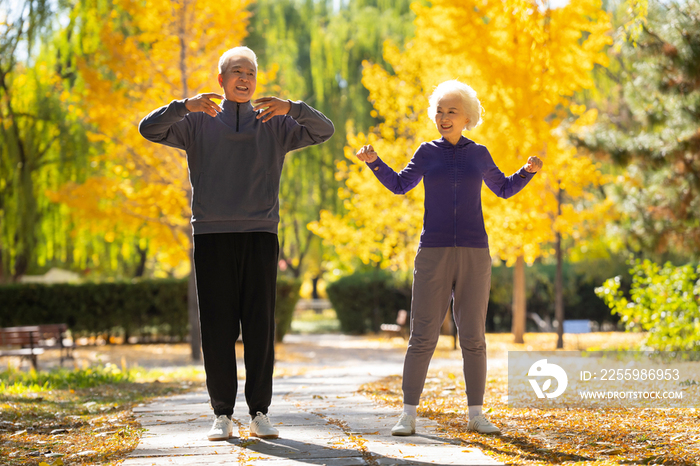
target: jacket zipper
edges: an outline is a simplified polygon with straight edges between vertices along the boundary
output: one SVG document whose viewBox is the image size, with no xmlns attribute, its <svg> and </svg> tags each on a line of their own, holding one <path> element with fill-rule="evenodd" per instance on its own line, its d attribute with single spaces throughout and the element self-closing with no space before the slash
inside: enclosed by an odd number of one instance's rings
<svg viewBox="0 0 700 466">
<path fill-rule="evenodd" d="M 236 128 L 236 132 L 239 132 L 239 117 L 240 103 L 237 102 L 237 109 Z"/>
<path fill-rule="evenodd" d="M 457 247 L 457 184 L 456 149 L 456 145 L 453 149 L 453 162 L 454 160 L 453 169 L 453 184 L 454 200 L 453 204 L 454 212 L 454 226 L 453 224 L 454 232 L 454 247 Z"/>
</svg>

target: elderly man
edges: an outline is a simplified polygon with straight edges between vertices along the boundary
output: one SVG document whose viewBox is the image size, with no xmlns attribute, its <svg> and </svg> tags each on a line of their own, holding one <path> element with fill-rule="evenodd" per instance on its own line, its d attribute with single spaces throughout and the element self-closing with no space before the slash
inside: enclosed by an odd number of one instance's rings
<svg viewBox="0 0 700 466">
<path fill-rule="evenodd" d="M 215 418 L 208 440 L 225 440 L 232 437 L 232 418 L 238 386 L 235 343 L 242 328 L 246 374 L 245 395 L 251 417 L 250 430 L 252 437 L 277 438 L 280 432 L 270 424 L 267 414 L 271 401 L 274 358 L 274 316 L 278 254 L 279 186 L 284 159 L 287 152 L 327 141 L 335 131 L 332 122 L 321 113 L 300 101 L 294 102 L 273 97 L 263 97 L 250 104 L 256 88 L 257 62 L 255 53 L 247 47 L 235 47 L 220 57 L 218 81 L 225 95 L 206 93 L 182 100 L 176 100 L 152 112 L 140 122 L 139 131 L 148 140 L 186 151 L 192 192 L 192 223 L 194 242 L 194 258 L 206 382 Z M 220 106 L 211 99 L 224 100 Z"/>
</svg>

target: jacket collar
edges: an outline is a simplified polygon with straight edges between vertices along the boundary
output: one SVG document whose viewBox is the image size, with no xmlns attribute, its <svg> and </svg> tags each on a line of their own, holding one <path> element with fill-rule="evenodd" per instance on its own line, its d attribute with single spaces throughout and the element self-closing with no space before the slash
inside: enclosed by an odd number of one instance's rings
<svg viewBox="0 0 700 466">
<path fill-rule="evenodd" d="M 461 136 L 459 141 L 458 141 L 456 145 L 452 144 L 443 137 L 435 141 L 438 145 L 450 148 L 453 147 L 462 148 L 474 142 L 463 136 Z"/>
<path fill-rule="evenodd" d="M 238 115 L 241 116 L 251 113 L 255 113 L 252 105 L 250 101 L 242 103 L 236 102 L 225 99 L 222 101 L 222 105 L 224 112 L 233 112 L 235 115 L 238 111 Z"/>
</svg>

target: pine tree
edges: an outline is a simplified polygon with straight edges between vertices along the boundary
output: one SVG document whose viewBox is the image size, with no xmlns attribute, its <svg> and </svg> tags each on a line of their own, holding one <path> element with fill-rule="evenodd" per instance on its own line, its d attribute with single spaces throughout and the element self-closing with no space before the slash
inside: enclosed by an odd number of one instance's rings
<svg viewBox="0 0 700 466">
<path fill-rule="evenodd" d="M 610 90 L 603 96 L 591 95 L 589 105 L 597 107 L 600 114 L 597 124 L 584 128 L 578 133 L 577 142 L 615 165 L 616 183 L 606 188 L 607 196 L 614 201 L 618 215 L 609 232 L 623 247 L 656 257 L 666 254 L 678 254 L 697 258 L 700 250 L 700 136 L 697 123 L 700 117 L 700 1 L 691 0 L 684 2 L 650 2 L 647 20 L 633 39 L 623 27 L 618 29 L 613 54 L 613 65 L 601 79 L 601 84 Z"/>
</svg>

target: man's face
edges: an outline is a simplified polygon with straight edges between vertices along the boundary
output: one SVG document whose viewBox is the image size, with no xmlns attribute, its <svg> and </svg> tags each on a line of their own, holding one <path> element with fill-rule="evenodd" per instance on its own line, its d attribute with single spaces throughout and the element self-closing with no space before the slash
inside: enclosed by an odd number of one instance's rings
<svg viewBox="0 0 700 466">
<path fill-rule="evenodd" d="M 227 68 L 223 73 L 218 75 L 218 81 L 223 90 L 227 100 L 242 103 L 250 100 L 255 91 L 257 81 L 256 77 L 257 73 L 254 63 L 245 56 L 236 57 L 229 61 Z"/>
</svg>

